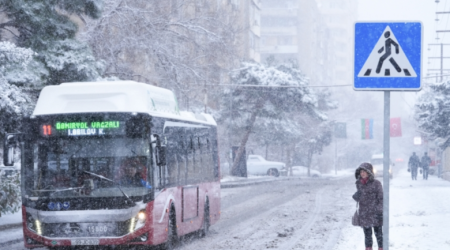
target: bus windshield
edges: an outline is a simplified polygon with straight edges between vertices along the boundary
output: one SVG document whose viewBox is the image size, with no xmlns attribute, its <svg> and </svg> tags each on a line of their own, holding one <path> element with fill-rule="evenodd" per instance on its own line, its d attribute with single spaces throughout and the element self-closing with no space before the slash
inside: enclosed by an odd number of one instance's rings
<svg viewBox="0 0 450 250">
<path fill-rule="evenodd" d="M 73 139 L 69 138 L 63 139 L 59 138 L 50 140 L 42 140 L 35 143 L 33 148 L 34 154 L 33 170 L 27 169 L 25 176 L 26 188 L 26 195 L 30 197 L 40 197 L 45 196 L 58 198 L 83 197 L 106 197 L 123 196 L 121 189 L 129 196 L 143 196 L 151 190 L 151 183 L 148 177 L 147 160 L 150 153 L 149 140 L 140 138 L 135 139 L 125 138 L 87 138 Z"/>
</svg>

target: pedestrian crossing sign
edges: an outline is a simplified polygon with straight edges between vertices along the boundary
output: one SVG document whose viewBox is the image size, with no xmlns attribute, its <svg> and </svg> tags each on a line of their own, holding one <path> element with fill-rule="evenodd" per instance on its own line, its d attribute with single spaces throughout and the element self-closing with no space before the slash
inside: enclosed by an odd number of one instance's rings
<svg viewBox="0 0 450 250">
<path fill-rule="evenodd" d="M 419 22 L 381 22 L 377 23 L 361 22 L 355 24 L 354 57 L 354 90 L 421 90 L 422 43 L 422 24 Z"/>
</svg>

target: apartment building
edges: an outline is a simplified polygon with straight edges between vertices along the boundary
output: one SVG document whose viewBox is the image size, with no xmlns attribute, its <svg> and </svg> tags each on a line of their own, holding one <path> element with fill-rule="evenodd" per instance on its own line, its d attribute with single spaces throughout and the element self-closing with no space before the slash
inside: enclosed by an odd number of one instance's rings
<svg viewBox="0 0 450 250">
<path fill-rule="evenodd" d="M 240 3 L 241 10 L 240 13 L 242 24 L 241 22 L 242 27 L 240 41 L 241 46 L 240 55 L 241 60 L 246 61 L 254 61 L 259 62 L 261 61 L 260 50 L 261 28 L 261 0 L 244 0 L 246 1 L 232 0 Z"/>
<path fill-rule="evenodd" d="M 262 24 L 261 33 L 261 57 L 263 62 L 272 57 L 279 61 L 293 60 L 297 62 L 300 68 L 310 79 L 311 84 L 316 85 L 322 85 L 330 81 L 332 74 L 330 70 L 330 58 L 328 53 L 329 31 L 318 8 L 317 3 L 313 0 L 262 0 L 262 6 L 261 19 Z"/>
<path fill-rule="evenodd" d="M 322 15 L 325 23 L 329 29 L 330 33 L 329 41 L 330 45 L 329 51 L 331 59 L 333 60 L 333 80 L 332 84 L 337 85 L 347 85 L 353 83 L 353 40 L 354 26 L 357 16 L 357 0 L 316 0 L 319 11 Z"/>
</svg>

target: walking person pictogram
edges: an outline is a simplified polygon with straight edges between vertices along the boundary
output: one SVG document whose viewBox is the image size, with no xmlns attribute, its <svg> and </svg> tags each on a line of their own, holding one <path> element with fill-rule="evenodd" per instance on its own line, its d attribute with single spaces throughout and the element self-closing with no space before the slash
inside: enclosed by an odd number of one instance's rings
<svg viewBox="0 0 450 250">
<path fill-rule="evenodd" d="M 378 65 L 376 71 L 377 74 L 379 74 L 381 70 L 383 64 L 386 59 L 390 56 L 391 56 L 392 50 L 392 45 L 394 45 L 396 54 L 399 54 L 399 45 L 395 41 L 390 38 L 390 33 L 391 32 L 387 31 L 384 33 L 384 37 L 387 38 L 385 42 L 385 46 L 381 48 L 378 52 L 378 53 L 382 53 L 385 49 L 385 53 L 379 60 Z M 394 67 L 397 71 L 397 72 L 401 72 L 401 69 L 394 59 L 391 57 L 389 60 Z M 385 75 L 390 75 L 389 69 L 385 69 Z"/>
<path fill-rule="evenodd" d="M 379 38 L 367 58 L 363 66 L 358 74 L 358 78 L 365 77 L 379 78 L 384 77 L 392 78 L 405 77 L 417 77 L 416 73 L 403 49 L 401 41 L 399 41 L 394 33 L 388 25 L 380 35 Z M 361 50 L 361 54 L 366 55 L 365 48 Z M 409 55 L 413 57 L 414 59 L 414 55 Z M 389 63 L 385 62 L 389 60 Z"/>
</svg>

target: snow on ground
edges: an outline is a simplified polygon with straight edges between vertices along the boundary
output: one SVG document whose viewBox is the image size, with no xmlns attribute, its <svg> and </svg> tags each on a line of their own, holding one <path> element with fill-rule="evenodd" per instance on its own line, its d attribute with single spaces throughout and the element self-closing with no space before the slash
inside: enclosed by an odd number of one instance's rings
<svg viewBox="0 0 450 250">
<path fill-rule="evenodd" d="M 391 182 L 390 191 L 390 250 L 446 250 L 450 249 L 450 238 L 449 234 L 450 226 L 450 182 L 440 179 L 433 175 L 429 176 L 428 180 L 424 180 L 419 175 L 416 181 L 411 180 L 410 174 L 405 169 L 401 169 Z M 334 249 L 338 250 L 359 249 L 364 249 L 363 233 L 361 228 L 351 226 L 350 221 L 342 230 L 338 244 Z M 374 247 L 376 246 L 374 237 Z"/>
<path fill-rule="evenodd" d="M 22 212 L 21 208 L 18 212 L 11 214 L 12 213 L 3 214 L 1 215 L 0 220 L 0 226 L 7 225 L 7 224 L 11 224 L 20 223 L 22 220 Z"/>
<path fill-rule="evenodd" d="M 5 231 L 1 231 L 0 234 L 0 249 L 4 249 L 1 246 L 1 244 L 6 242 L 19 239 L 23 239 L 23 229 L 21 228 L 14 228 L 16 229 L 12 229 Z M 23 242 L 22 245 L 23 247 Z"/>
<path fill-rule="evenodd" d="M 355 172 L 355 169 L 353 168 L 351 169 L 345 169 L 334 171 L 332 171 L 329 173 L 322 174 L 322 177 L 334 178 L 338 178 L 350 176 L 353 176 Z"/>
<path fill-rule="evenodd" d="M 352 203 L 348 198 L 353 189 L 351 176 L 346 179 L 338 179 L 328 180 L 324 178 L 313 178 L 291 179 L 284 182 L 277 182 L 267 185 L 260 185 L 222 190 L 222 200 L 221 219 L 217 224 L 211 227 L 212 232 L 207 237 L 184 242 L 180 250 L 189 249 L 222 249 L 226 250 L 233 249 L 281 249 L 285 250 L 302 249 L 333 249 L 339 236 L 340 230 L 345 223 L 350 223 L 348 217 Z"/>
<path fill-rule="evenodd" d="M 276 177 L 267 176 L 263 176 L 259 175 L 259 176 L 254 175 L 250 175 L 246 178 L 247 177 L 240 177 L 228 175 L 223 177 L 222 177 L 220 181 L 222 182 L 220 183 L 229 182 L 242 181 L 255 180 L 267 178 L 274 178 Z"/>
<path fill-rule="evenodd" d="M 0 245 L 5 242 L 9 241 L 23 238 L 23 232 L 22 227 L 16 227 L 12 229 L 0 230 Z M 6 214 L 2 214 L 0 218 L 0 228 L 3 226 L 20 223 L 22 222 L 22 211 L 21 209 L 17 212 L 12 214 L 10 213 Z M 0 249 L 2 248 L 1 246 Z"/>
</svg>

